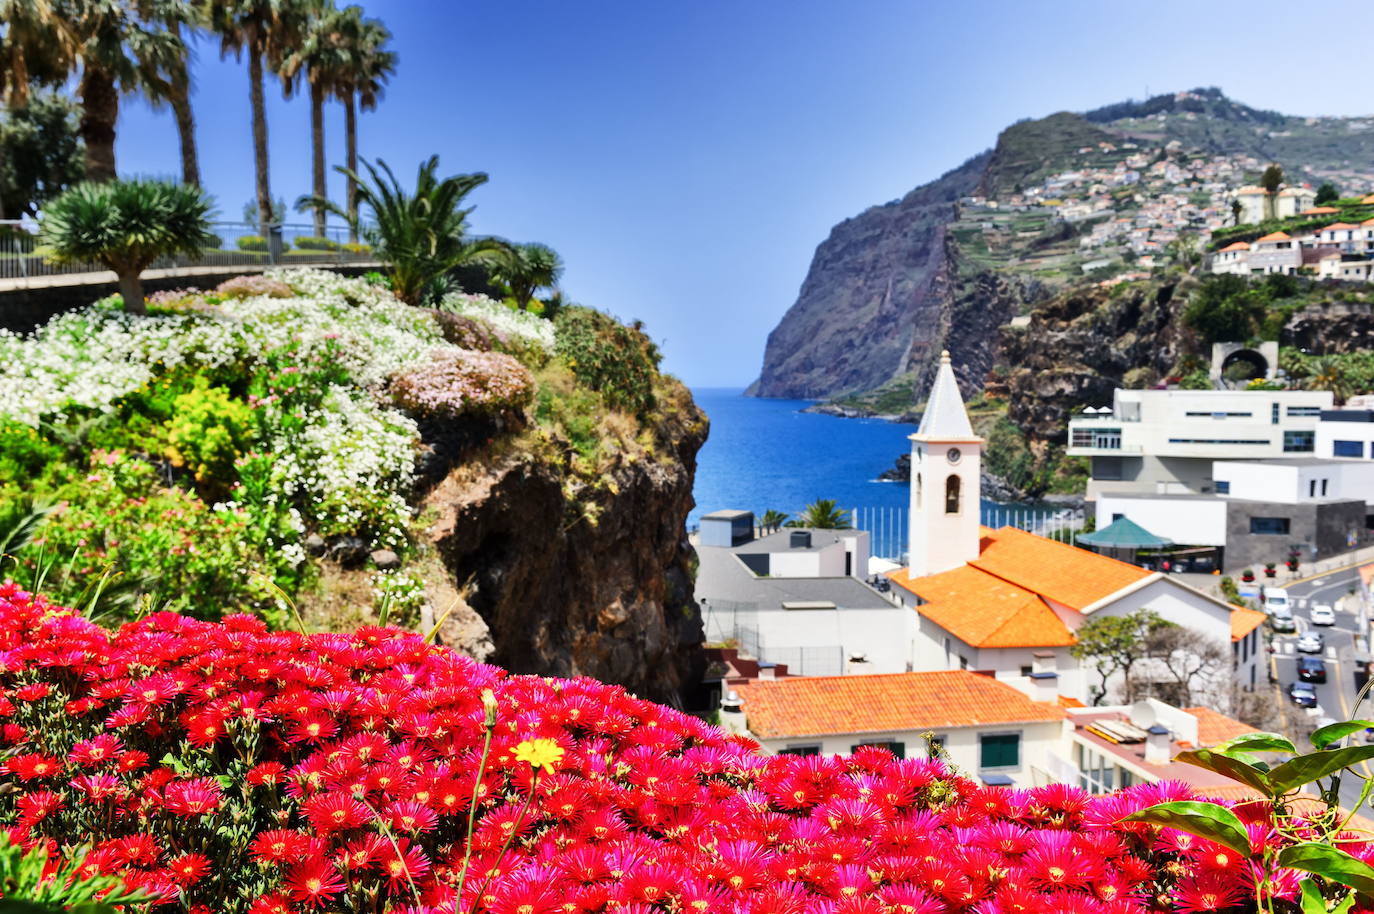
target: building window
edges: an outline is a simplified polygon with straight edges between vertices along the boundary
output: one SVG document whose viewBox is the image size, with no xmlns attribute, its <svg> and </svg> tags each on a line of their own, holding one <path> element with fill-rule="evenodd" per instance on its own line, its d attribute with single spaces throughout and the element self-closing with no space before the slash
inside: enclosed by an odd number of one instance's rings
<svg viewBox="0 0 1374 914">
<path fill-rule="evenodd" d="M 1019 755 L 1020 733 L 1010 734 L 985 734 L 980 737 L 979 769 L 1002 768 L 1015 768 L 1020 766 Z"/>
<path fill-rule="evenodd" d="M 1321 408 L 1317 406 L 1287 406 L 1285 414 L 1289 417 L 1320 416 Z"/>
<path fill-rule="evenodd" d="M 923 488 L 922 475 L 917 472 L 915 480 L 915 495 L 916 507 L 919 511 L 922 507 L 923 493 Z"/>
<path fill-rule="evenodd" d="M 1313 479 L 1309 481 L 1309 497 L 1315 497 L 1316 491 L 1317 481 Z"/>
<path fill-rule="evenodd" d="M 1024 665 L 1020 667 L 1020 675 L 1023 677 L 1028 677 L 1032 675 L 1033 671 L 1033 666 L 1028 665 Z"/>
<path fill-rule="evenodd" d="M 1283 448 L 1285 452 L 1313 452 L 1315 448 L 1315 431 L 1284 431 Z"/>
<path fill-rule="evenodd" d="M 1290 519 L 1275 517 L 1251 517 L 1250 522 L 1250 534 L 1276 535 L 1287 535 L 1290 531 Z"/>
<path fill-rule="evenodd" d="M 1121 449 L 1121 434 L 1120 429 L 1088 428 L 1072 428 L 1071 433 L 1071 447 L 1106 449 Z"/>
<path fill-rule="evenodd" d="M 945 491 L 945 514 L 959 514 L 961 506 L 961 480 L 959 476 L 952 474 L 947 477 Z"/>
<path fill-rule="evenodd" d="M 1333 443 L 1333 457 L 1349 457 L 1358 458 L 1363 457 L 1363 441 L 1335 440 Z"/>
<path fill-rule="evenodd" d="M 1230 480 L 1216 480 L 1214 484 L 1214 489 L 1216 494 L 1223 495 L 1230 494 Z"/>
<path fill-rule="evenodd" d="M 821 746 L 816 743 L 811 745 L 805 745 L 789 746 L 778 751 L 778 755 L 817 756 L 821 754 Z"/>
<path fill-rule="evenodd" d="M 1168 442 L 1176 444 L 1230 445 L 1247 445 L 1266 446 L 1272 443 L 1267 439 L 1216 439 L 1194 438 L 1170 438 Z"/>
<path fill-rule="evenodd" d="M 1252 412 L 1246 411 L 1186 411 L 1185 415 L 1189 417 L 1203 417 L 1215 419 L 1224 419 L 1230 417 L 1252 417 Z"/>
<path fill-rule="evenodd" d="M 1280 419 L 1279 415 L 1280 409 L 1280 405 L 1276 402 L 1272 404 L 1271 415 L 1271 424 L 1279 424 Z"/>
<path fill-rule="evenodd" d="M 1321 481 L 1321 493 L 1322 497 L 1326 497 L 1328 492 L 1328 484 L 1329 480 L 1324 477 Z"/>
<path fill-rule="evenodd" d="M 891 741 L 874 741 L 857 744 L 851 747 L 851 753 L 865 746 L 870 746 L 887 749 L 898 758 L 905 758 L 905 745 L 903 742 Z"/>
</svg>

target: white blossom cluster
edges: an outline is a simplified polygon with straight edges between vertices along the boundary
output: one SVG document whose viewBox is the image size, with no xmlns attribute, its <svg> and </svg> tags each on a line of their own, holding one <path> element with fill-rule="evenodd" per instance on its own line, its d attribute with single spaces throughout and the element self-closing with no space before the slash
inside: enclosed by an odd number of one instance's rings
<svg viewBox="0 0 1374 914">
<path fill-rule="evenodd" d="M 552 354 L 555 343 L 555 332 L 552 322 L 532 313 L 515 310 L 487 296 L 461 293 L 450 293 L 441 300 L 440 308 L 451 313 L 481 321 L 501 335 L 518 337 L 540 348 L 547 354 Z"/>
<path fill-rule="evenodd" d="M 391 388 L 392 401 L 415 414 L 426 416 L 455 417 L 468 413 L 490 413 L 521 406 L 529 402 L 535 389 L 534 379 L 528 369 L 512 356 L 503 353 L 474 351 L 451 346 L 432 349 L 431 359 L 398 372 L 393 378 Z"/>
</svg>

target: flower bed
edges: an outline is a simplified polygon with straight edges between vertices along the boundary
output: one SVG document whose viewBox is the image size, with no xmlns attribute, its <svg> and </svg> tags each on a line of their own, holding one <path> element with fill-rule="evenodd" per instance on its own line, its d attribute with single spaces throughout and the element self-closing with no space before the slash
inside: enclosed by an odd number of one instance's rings
<svg viewBox="0 0 1374 914">
<path fill-rule="evenodd" d="M 1177 831 L 1118 820 L 1152 802 L 1190 796 L 1179 784 L 1137 787 L 1099 799 L 1064 785 L 1022 790 L 980 787 L 931 760 L 900 760 L 871 747 L 846 758 L 762 757 L 753 745 L 686 716 L 592 681 L 507 675 L 392 628 L 307 636 L 266 630 L 257 618 L 233 615 L 217 625 L 163 612 L 111 632 L 7 585 L 0 588 L 0 738 L 4 756 L 0 819 L 16 840 L 71 854 L 79 841 L 94 844 L 84 867 L 160 893 L 158 908 L 267 914 L 300 911 L 528 914 L 721 912 L 875 914 L 1252 910 L 1254 890 L 1249 865 L 1231 850 Z M 1296 911 L 1299 873 L 1284 870 L 1273 888 L 1279 909 Z M 1237 807 L 1256 845 L 1279 840 L 1251 804 Z"/>
<path fill-rule="evenodd" d="M 527 406 L 534 394 L 534 379 L 528 370 L 515 358 L 500 352 L 482 352 L 453 347 L 444 347 L 433 350 L 430 361 L 404 369 L 392 378 L 391 395 L 395 404 L 417 416 L 443 418 L 455 418 L 468 414 L 491 415 Z"/>
</svg>

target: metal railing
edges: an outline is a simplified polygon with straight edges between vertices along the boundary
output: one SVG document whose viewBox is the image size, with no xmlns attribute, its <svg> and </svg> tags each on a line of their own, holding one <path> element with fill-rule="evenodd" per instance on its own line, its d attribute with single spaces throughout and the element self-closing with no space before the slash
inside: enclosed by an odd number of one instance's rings
<svg viewBox="0 0 1374 914">
<path fill-rule="evenodd" d="M 288 223 L 277 226 L 266 238 L 260 234 L 259 227 L 251 223 L 219 221 L 211 223 L 211 230 L 219 242 L 194 258 L 182 255 L 160 258 L 150 266 L 150 270 L 196 267 L 241 267 L 341 265 L 376 262 L 376 258 L 369 248 L 349 245 L 347 228 L 328 227 L 322 241 L 318 240 L 313 224 Z M 50 262 L 38 248 L 37 223 L 27 220 L 0 220 L 0 280 L 18 280 L 41 277 L 107 272 L 104 266 L 94 261 L 58 265 Z M 279 245 L 273 236 L 281 238 Z"/>
</svg>

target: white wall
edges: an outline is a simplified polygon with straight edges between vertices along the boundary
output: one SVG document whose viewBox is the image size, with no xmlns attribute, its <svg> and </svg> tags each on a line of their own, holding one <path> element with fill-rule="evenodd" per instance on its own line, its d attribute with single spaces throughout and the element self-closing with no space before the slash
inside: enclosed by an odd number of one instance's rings
<svg viewBox="0 0 1374 914">
<path fill-rule="evenodd" d="M 915 627 L 912 610 L 895 606 L 887 609 L 828 609 L 760 610 L 754 618 L 758 625 L 762 653 L 767 659 L 769 649 L 841 646 L 844 662 L 855 656 L 866 656 L 867 663 L 846 666 L 849 672 L 878 673 L 901 673 L 911 671 L 910 649 Z M 846 672 L 845 665 L 833 672 L 837 675 Z"/>
<path fill-rule="evenodd" d="M 1374 461 L 1342 460 L 1312 465 L 1291 465 L 1254 462 L 1217 462 L 1212 470 L 1215 480 L 1230 482 L 1229 497 L 1294 504 L 1316 500 L 1359 499 L 1374 505 Z"/>
<path fill-rule="evenodd" d="M 1204 497 L 1138 496 L 1123 498 L 1105 494 L 1098 497 L 1096 505 L 1097 524 L 1099 529 L 1111 524 L 1114 514 L 1123 515 L 1149 532 L 1181 544 L 1201 546 L 1224 546 L 1226 542 L 1226 504 L 1223 500 Z M 1218 463 L 1214 472 L 1218 472 L 1224 464 Z"/>
<path fill-rule="evenodd" d="M 1335 458 L 1334 441 L 1356 441 L 1361 443 L 1361 458 L 1342 458 L 1346 459 L 1374 459 L 1374 423 L 1322 420 L 1317 427 L 1315 456 L 1326 458 Z"/>
<path fill-rule="evenodd" d="M 819 745 L 824 755 L 847 755 L 858 744 L 874 742 L 902 742 L 907 758 L 925 757 L 926 745 L 922 733 L 929 732 L 944 739 L 944 747 L 953 763 L 974 778 L 985 772 L 1009 775 L 1018 787 L 1039 786 L 1049 782 L 1049 755 L 1056 752 L 1066 757 L 1072 726 L 1066 721 L 1040 722 L 993 724 L 977 727 L 960 727 L 940 729 L 915 729 L 872 734 L 847 734 L 811 738 L 773 739 L 760 741 L 765 750 L 774 754 L 786 748 Z M 1021 737 L 1019 765 L 1013 768 L 980 769 L 979 736 L 985 734 L 1019 733 Z M 748 706 L 743 710 L 747 721 Z"/>
</svg>

